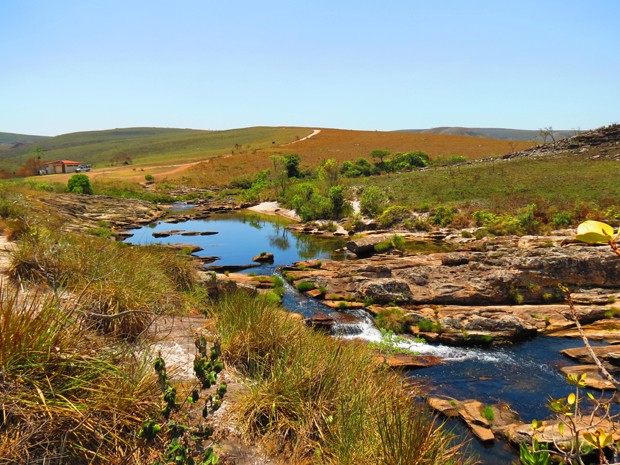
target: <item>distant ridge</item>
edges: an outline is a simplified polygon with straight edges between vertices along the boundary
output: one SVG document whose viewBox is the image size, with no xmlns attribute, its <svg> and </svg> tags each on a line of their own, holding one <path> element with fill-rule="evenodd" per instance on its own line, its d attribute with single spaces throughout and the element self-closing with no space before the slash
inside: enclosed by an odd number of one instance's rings
<svg viewBox="0 0 620 465">
<path fill-rule="evenodd" d="M 437 127 L 428 129 L 403 129 L 396 132 L 406 132 L 427 133 L 447 135 L 461 135 L 465 136 L 489 138 L 501 140 L 530 141 L 542 142 L 543 141 L 539 130 L 529 130 L 502 128 L 477 128 L 455 127 Z M 554 137 L 557 139 L 574 136 L 576 131 L 572 130 L 554 130 Z"/>
<path fill-rule="evenodd" d="M 29 135 L 12 133 L 0 132 L 0 144 L 5 145 L 12 145 L 17 144 L 32 143 L 40 140 L 49 139 L 45 136 Z"/>
</svg>

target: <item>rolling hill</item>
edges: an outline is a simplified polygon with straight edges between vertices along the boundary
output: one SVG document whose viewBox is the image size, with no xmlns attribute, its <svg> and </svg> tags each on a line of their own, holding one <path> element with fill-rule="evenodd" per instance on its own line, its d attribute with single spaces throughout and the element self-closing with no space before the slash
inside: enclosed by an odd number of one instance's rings
<svg viewBox="0 0 620 465">
<path fill-rule="evenodd" d="M 191 167 L 191 170 L 175 174 L 176 178 L 183 178 L 183 182 L 198 185 L 221 185 L 229 183 L 231 179 L 242 176 L 251 176 L 261 170 L 271 167 L 270 155 L 300 154 L 302 166 L 314 168 L 323 160 L 333 158 L 341 162 L 362 157 L 370 159 L 370 151 L 377 149 L 387 150 L 393 153 L 419 150 L 427 152 L 432 159 L 457 155 L 464 156 L 470 160 L 499 156 L 517 150 L 523 150 L 532 146 L 532 142 L 519 142 L 461 136 L 404 132 L 357 131 L 334 129 L 321 129 L 319 133 L 310 138 L 289 144 L 264 148 L 259 150 L 211 160 Z"/>
<path fill-rule="evenodd" d="M 29 135 L 12 133 L 0 132 L 0 147 L 10 148 L 16 144 L 27 144 L 48 139 L 49 137 L 45 136 Z"/>
<path fill-rule="evenodd" d="M 210 131 L 186 129 L 151 128 L 132 128 L 73 133 L 38 140 L 8 147 L 0 151 L 0 168 L 15 169 L 33 154 L 35 147 L 40 146 L 44 152 L 43 162 L 59 159 L 70 159 L 98 166 L 110 165 L 113 160 L 130 159 L 133 164 L 186 163 L 242 151 L 256 150 L 277 144 L 289 143 L 308 134 L 312 130 L 301 128 L 255 127 L 222 131 Z"/>
<path fill-rule="evenodd" d="M 502 128 L 477 128 L 455 127 L 437 127 L 428 129 L 408 129 L 398 131 L 400 132 L 411 132 L 435 134 L 454 135 L 460 135 L 473 137 L 488 138 L 503 140 L 543 142 L 541 135 L 539 130 L 529 130 Z M 574 136 L 576 131 L 572 130 L 557 130 L 553 132 L 556 139 Z"/>
</svg>

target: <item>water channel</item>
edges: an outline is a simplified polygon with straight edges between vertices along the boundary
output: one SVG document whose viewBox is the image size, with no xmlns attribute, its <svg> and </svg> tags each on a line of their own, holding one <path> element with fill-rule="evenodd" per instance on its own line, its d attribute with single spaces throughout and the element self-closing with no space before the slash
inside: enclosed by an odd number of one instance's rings
<svg viewBox="0 0 620 465">
<path fill-rule="evenodd" d="M 444 363 L 436 366 L 408 372 L 407 376 L 424 385 L 424 394 L 451 396 L 458 399 L 475 399 L 488 404 L 503 402 L 519 413 L 524 421 L 549 417 L 546 405 L 549 398 L 566 396 L 571 392 L 560 371 L 560 367 L 574 363 L 560 354 L 561 349 L 581 346 L 580 341 L 574 339 L 539 337 L 530 341 L 497 348 L 463 348 L 417 343 L 412 348 L 416 353 L 437 355 L 444 359 Z M 207 220 L 192 220 L 177 224 L 159 222 L 131 231 L 134 235 L 125 241 L 136 244 L 167 243 L 186 243 L 200 246 L 203 250 L 195 254 L 201 257 L 217 257 L 213 266 L 252 264 L 252 257 L 264 251 L 274 253 L 274 264 L 265 264 L 246 270 L 257 274 L 272 275 L 278 266 L 291 264 L 296 261 L 317 258 L 346 259 L 345 254 L 336 251 L 344 245 L 344 239 L 328 239 L 293 233 L 284 227 L 289 223 L 281 218 L 245 212 L 215 214 Z M 339 318 L 339 312 L 323 306 L 318 302 L 299 294 L 288 285 L 282 304 L 288 309 L 309 316 L 316 312 L 325 312 L 347 322 L 335 325 L 336 336 L 379 341 L 380 333 L 374 326 L 372 320 L 364 310 L 349 311 L 349 318 Z M 472 438 L 470 447 L 480 458 L 482 465 L 509 464 L 516 460 L 515 450 L 500 440 L 487 447 Z M 185 232 L 217 234 L 189 236 L 174 233 L 168 237 L 154 238 L 153 233 L 180 229 Z M 450 421 L 450 426 L 463 438 L 471 439 L 464 427 L 457 421 Z M 351 314 L 356 318 L 351 323 Z"/>
</svg>

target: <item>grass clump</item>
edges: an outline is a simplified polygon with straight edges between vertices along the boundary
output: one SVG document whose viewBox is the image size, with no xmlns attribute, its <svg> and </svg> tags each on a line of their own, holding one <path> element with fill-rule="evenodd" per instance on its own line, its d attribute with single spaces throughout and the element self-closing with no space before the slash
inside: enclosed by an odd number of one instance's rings
<svg viewBox="0 0 620 465">
<path fill-rule="evenodd" d="M 451 447 L 447 435 L 420 406 L 412 402 L 401 377 L 372 360 L 372 352 L 365 346 L 337 339 L 315 332 L 292 319 L 283 317 L 281 308 L 244 293 L 235 293 L 213 303 L 210 310 L 215 318 L 222 341 L 223 354 L 226 361 L 252 380 L 249 390 L 240 401 L 239 414 L 246 432 L 272 451 L 283 455 L 289 460 L 310 461 L 318 456 L 323 464 L 395 463 L 458 464 L 458 450 Z M 413 432 L 417 434 L 395 434 L 396 431 Z"/>
<path fill-rule="evenodd" d="M 307 292 L 315 289 L 316 287 L 315 283 L 307 281 L 303 281 L 305 282 L 298 283 L 296 287 L 299 292 Z"/>
<path fill-rule="evenodd" d="M 404 313 L 401 309 L 397 308 L 388 308 L 379 312 L 377 316 L 375 321 L 377 325 L 380 329 L 384 329 L 388 331 L 392 331 L 395 333 L 404 333 L 406 328 L 406 318 Z"/>
<path fill-rule="evenodd" d="M 81 328 L 77 320 L 75 311 L 62 305 L 52 297 L 35 296 L 25 299 L 2 286 L 0 290 L 0 390 L 3 396 L 0 411 L 0 463 L 22 463 L 34 461 L 44 463 L 68 463 L 76 464 L 117 463 L 122 459 L 140 460 L 142 452 L 132 433 L 138 429 L 143 420 L 158 409 L 158 396 L 156 379 L 145 360 L 117 347 L 111 347 L 100 337 Z"/>
<path fill-rule="evenodd" d="M 101 331 L 132 340 L 137 338 L 147 329 L 156 315 L 174 311 L 191 304 L 191 294 L 196 292 L 196 272 L 190 259 L 158 246 L 132 247 L 98 237 L 61 233 L 44 229 L 39 229 L 23 237 L 12 258 L 10 273 L 15 282 L 27 281 L 46 284 L 55 291 L 66 289 L 78 297 L 78 308 L 87 320 Z"/>
</svg>

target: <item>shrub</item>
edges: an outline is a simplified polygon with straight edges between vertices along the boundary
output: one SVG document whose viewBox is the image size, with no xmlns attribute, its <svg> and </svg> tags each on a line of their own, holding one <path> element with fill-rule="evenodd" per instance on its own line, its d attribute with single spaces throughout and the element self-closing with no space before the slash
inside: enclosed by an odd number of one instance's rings
<svg viewBox="0 0 620 465">
<path fill-rule="evenodd" d="M 296 287 L 299 292 L 307 292 L 312 290 L 316 288 L 316 286 L 313 282 L 305 281 L 300 283 L 296 286 Z"/>
<path fill-rule="evenodd" d="M 552 218 L 552 223 L 556 228 L 567 227 L 571 225 L 573 219 L 571 213 L 567 212 L 557 212 Z"/>
<path fill-rule="evenodd" d="M 417 322 L 418 329 L 422 332 L 440 332 L 441 328 L 440 325 L 432 320 L 424 318 Z"/>
<path fill-rule="evenodd" d="M 381 227 L 384 228 L 391 226 L 398 222 L 402 221 L 410 215 L 410 212 L 408 208 L 403 206 L 391 206 L 384 211 L 378 219 L 378 222 Z"/>
<path fill-rule="evenodd" d="M 151 174 L 146 174 L 144 177 L 146 182 L 150 184 L 155 182 L 155 179 L 153 175 Z"/>
<path fill-rule="evenodd" d="M 377 325 L 380 329 L 384 329 L 388 331 L 392 331 L 395 333 L 404 333 L 406 330 L 406 318 L 404 313 L 401 309 L 397 308 L 390 308 L 380 311 L 375 320 Z"/>
<path fill-rule="evenodd" d="M 430 218 L 430 222 L 435 225 L 441 227 L 446 227 L 451 224 L 454 218 L 455 213 L 457 209 L 445 207 L 438 207 L 433 213 Z"/>
<path fill-rule="evenodd" d="M 68 182 L 67 187 L 68 192 L 72 193 L 81 194 L 93 194 L 93 189 L 90 183 L 89 176 L 82 174 L 75 174 L 70 178 Z"/>
<path fill-rule="evenodd" d="M 363 191 L 360 200 L 360 210 L 362 214 L 371 217 L 375 217 L 383 212 L 387 206 L 389 201 L 388 197 L 383 190 L 375 186 L 367 186 Z"/>
</svg>

